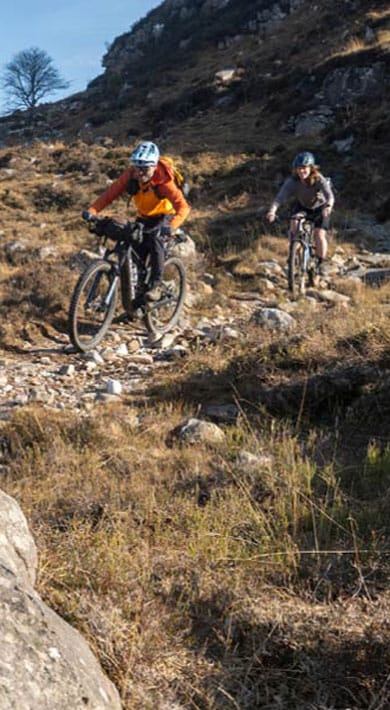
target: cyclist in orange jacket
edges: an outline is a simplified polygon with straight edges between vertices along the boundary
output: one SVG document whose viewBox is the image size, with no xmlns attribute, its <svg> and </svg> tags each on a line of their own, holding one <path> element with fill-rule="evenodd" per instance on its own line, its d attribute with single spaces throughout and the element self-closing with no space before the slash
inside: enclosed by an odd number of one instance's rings
<svg viewBox="0 0 390 710">
<path fill-rule="evenodd" d="M 161 229 L 148 233 L 144 233 L 144 240 L 139 249 L 144 258 L 149 252 L 151 260 L 151 277 L 150 288 L 145 296 L 147 300 L 154 301 L 160 299 L 160 286 L 164 264 L 164 238 L 171 236 L 183 223 L 187 218 L 190 211 L 190 206 L 174 179 L 174 175 L 168 163 L 161 159 L 158 147 L 150 141 L 146 141 L 137 145 L 130 156 L 130 167 L 115 180 L 102 195 L 98 197 L 88 209 L 87 214 L 97 214 L 121 195 L 126 194 L 131 196 L 135 204 L 137 211 L 136 221 L 143 223 L 146 228 L 161 227 Z"/>
</svg>

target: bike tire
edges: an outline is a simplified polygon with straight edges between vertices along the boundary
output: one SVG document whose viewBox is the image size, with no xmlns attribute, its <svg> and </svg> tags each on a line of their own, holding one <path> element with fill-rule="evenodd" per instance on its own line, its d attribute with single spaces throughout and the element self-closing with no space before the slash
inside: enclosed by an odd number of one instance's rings
<svg viewBox="0 0 390 710">
<path fill-rule="evenodd" d="M 81 274 L 75 287 L 71 300 L 68 319 L 70 340 L 77 350 L 85 352 L 95 347 L 104 337 L 112 321 L 116 307 L 118 288 L 117 284 L 113 289 L 109 304 L 104 304 L 105 299 L 111 288 L 115 277 L 115 273 L 111 265 L 103 260 L 96 260 Z"/>
<path fill-rule="evenodd" d="M 162 279 L 162 294 L 160 300 L 147 305 L 144 319 L 147 330 L 154 335 L 162 335 L 170 331 L 177 324 L 185 302 L 186 290 L 186 271 L 183 263 L 178 257 L 170 257 L 165 262 Z"/>
<path fill-rule="evenodd" d="M 305 293 L 305 279 L 304 256 L 304 246 L 300 240 L 294 240 L 290 243 L 290 247 L 288 259 L 288 287 L 293 296 Z"/>
<path fill-rule="evenodd" d="M 128 259 L 126 259 L 122 267 L 120 276 L 121 282 L 121 295 L 122 305 L 125 312 L 130 316 L 132 312 L 131 281 L 131 272 L 130 263 Z"/>
</svg>

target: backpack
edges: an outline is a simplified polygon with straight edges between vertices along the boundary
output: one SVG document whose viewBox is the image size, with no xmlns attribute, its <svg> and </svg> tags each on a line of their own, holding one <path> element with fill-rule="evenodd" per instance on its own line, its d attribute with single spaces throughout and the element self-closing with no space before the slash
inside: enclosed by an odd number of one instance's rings
<svg viewBox="0 0 390 710">
<path fill-rule="evenodd" d="M 190 189 L 189 185 L 184 176 L 175 164 L 172 158 L 165 155 L 160 157 L 160 161 L 167 170 L 167 171 L 173 179 L 178 188 L 183 192 L 184 196 L 188 196 Z"/>
<path fill-rule="evenodd" d="M 334 194 L 337 192 L 334 186 L 334 184 L 332 179 L 329 175 L 328 177 L 324 176 L 323 176 L 326 182 Z"/>
</svg>

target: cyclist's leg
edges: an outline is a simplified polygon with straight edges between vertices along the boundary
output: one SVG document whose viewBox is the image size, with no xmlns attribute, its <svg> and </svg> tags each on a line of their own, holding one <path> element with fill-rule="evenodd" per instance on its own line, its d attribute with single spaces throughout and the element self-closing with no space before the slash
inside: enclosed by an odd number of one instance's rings
<svg viewBox="0 0 390 710">
<path fill-rule="evenodd" d="M 147 294 L 147 300 L 158 300 L 161 296 L 161 285 L 165 261 L 165 245 L 171 234 L 171 229 L 170 225 L 173 215 L 167 214 L 160 217 L 158 224 L 159 229 L 152 232 L 149 236 L 148 246 L 151 260 L 151 272 L 150 287 Z"/>
<path fill-rule="evenodd" d="M 313 211 L 314 233 L 314 238 L 316 253 L 320 263 L 327 258 L 328 248 L 327 232 L 329 228 L 329 217 L 323 217 L 321 208 Z"/>
<path fill-rule="evenodd" d="M 159 230 L 154 230 L 154 231 L 144 234 L 144 245 L 146 252 L 150 257 L 150 270 L 151 268 L 150 278 L 145 295 L 146 300 L 151 301 L 158 301 L 161 297 L 161 285 L 165 259 L 164 240 Z"/>
<path fill-rule="evenodd" d="M 161 281 L 164 265 L 164 244 L 161 236 L 158 232 L 154 232 L 147 235 L 147 247 L 150 255 L 151 275 L 151 286 Z"/>
<path fill-rule="evenodd" d="M 327 255 L 328 247 L 327 238 L 327 234 L 326 230 L 322 229 L 314 229 L 314 238 L 316 250 L 317 255 L 319 260 L 322 261 L 326 259 Z"/>
</svg>

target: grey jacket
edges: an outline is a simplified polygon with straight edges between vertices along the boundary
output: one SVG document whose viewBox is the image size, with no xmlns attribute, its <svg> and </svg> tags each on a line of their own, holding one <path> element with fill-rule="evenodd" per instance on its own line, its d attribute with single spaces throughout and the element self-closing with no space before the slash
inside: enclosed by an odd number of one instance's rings
<svg viewBox="0 0 390 710">
<path fill-rule="evenodd" d="M 334 195 L 330 183 L 324 176 L 320 175 L 317 181 L 312 185 L 308 185 L 297 178 L 293 176 L 287 178 L 280 189 L 270 207 L 270 211 L 276 212 L 279 206 L 294 197 L 305 209 L 328 208 L 329 212 L 332 210 L 334 203 Z"/>
</svg>

